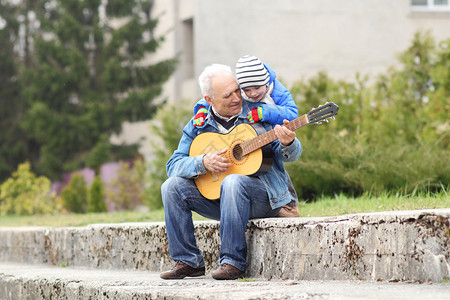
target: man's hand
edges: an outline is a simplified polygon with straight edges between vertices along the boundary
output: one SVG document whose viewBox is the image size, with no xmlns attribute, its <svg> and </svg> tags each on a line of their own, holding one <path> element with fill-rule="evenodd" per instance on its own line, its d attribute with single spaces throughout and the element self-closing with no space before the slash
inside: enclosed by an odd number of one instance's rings
<svg viewBox="0 0 450 300">
<path fill-rule="evenodd" d="M 217 173 L 225 172 L 227 170 L 231 167 L 231 163 L 229 163 L 227 159 L 219 155 L 226 153 L 227 149 L 222 149 L 224 150 L 221 150 L 209 153 L 203 156 L 203 163 L 206 169 L 212 172 Z"/>
<path fill-rule="evenodd" d="M 275 134 L 279 140 L 282 145 L 287 146 L 291 144 L 294 140 L 296 136 L 295 132 L 292 131 L 287 128 L 287 127 L 279 125 L 276 125 L 274 128 Z M 289 121 L 285 119 L 282 123 L 287 124 Z"/>
</svg>

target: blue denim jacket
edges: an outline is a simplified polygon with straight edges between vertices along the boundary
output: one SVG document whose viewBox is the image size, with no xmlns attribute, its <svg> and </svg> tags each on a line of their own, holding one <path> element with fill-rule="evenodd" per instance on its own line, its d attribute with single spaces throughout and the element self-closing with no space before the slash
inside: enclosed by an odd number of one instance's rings
<svg viewBox="0 0 450 300">
<path fill-rule="evenodd" d="M 267 190 L 270 202 L 273 209 L 280 207 L 290 202 L 292 197 L 288 189 L 288 181 L 283 162 L 295 161 L 301 156 L 302 146 L 299 140 L 296 137 L 294 141 L 290 146 L 282 146 L 277 139 L 272 143 L 273 155 L 273 162 L 272 166 L 268 172 L 258 176 L 265 185 Z M 204 155 L 192 157 L 189 156 L 190 145 L 195 137 L 199 134 L 205 132 L 220 132 L 215 121 L 211 116 L 210 110 L 203 126 L 194 128 L 192 120 L 183 128 L 183 135 L 176 150 L 166 164 L 166 170 L 169 177 L 175 177 L 194 178 L 207 172 L 202 160 Z M 235 124 L 248 123 L 247 114 L 253 104 L 244 100 L 242 111 Z M 273 129 L 272 125 L 268 123 L 262 123 L 266 131 Z"/>
</svg>

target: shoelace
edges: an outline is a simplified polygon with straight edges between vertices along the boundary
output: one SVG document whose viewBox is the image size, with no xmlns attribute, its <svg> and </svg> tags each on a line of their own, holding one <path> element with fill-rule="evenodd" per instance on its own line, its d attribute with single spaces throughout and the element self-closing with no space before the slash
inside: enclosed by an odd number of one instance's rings
<svg viewBox="0 0 450 300">
<path fill-rule="evenodd" d="M 184 263 L 180 260 L 178 261 L 177 261 L 175 265 L 172 269 L 172 270 L 176 270 L 179 266 L 182 267 L 184 266 Z"/>
</svg>

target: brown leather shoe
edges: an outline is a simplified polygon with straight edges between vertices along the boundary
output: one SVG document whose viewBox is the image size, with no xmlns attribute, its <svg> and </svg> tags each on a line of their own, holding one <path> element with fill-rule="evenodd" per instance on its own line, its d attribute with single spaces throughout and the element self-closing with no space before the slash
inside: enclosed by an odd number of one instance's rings
<svg viewBox="0 0 450 300">
<path fill-rule="evenodd" d="M 281 209 L 277 215 L 277 217 L 297 217 L 301 216 L 299 214 L 298 206 L 293 206 L 293 207 L 285 205 L 286 206 L 282 206 Z"/>
<path fill-rule="evenodd" d="M 242 278 L 244 274 L 244 271 L 242 271 L 231 265 L 226 263 L 224 263 L 219 266 L 219 268 L 213 271 L 212 272 L 212 277 L 217 280 L 234 280 L 240 278 Z"/>
<path fill-rule="evenodd" d="M 176 264 L 171 270 L 160 273 L 160 278 L 165 279 L 182 279 L 186 277 L 196 277 L 205 275 L 205 267 L 198 268 L 194 268 L 181 261 L 177 261 Z"/>
</svg>

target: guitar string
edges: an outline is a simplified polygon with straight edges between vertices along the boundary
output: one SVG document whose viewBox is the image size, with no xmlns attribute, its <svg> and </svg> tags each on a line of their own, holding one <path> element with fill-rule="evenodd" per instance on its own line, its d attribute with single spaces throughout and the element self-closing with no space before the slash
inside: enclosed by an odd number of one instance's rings
<svg viewBox="0 0 450 300">
<path fill-rule="evenodd" d="M 269 131 L 264 133 L 260 135 L 256 138 L 254 138 L 241 144 L 242 152 L 242 156 L 246 155 L 277 139 L 274 130 Z M 294 131 L 310 123 L 307 120 L 306 115 L 303 115 L 291 121 L 285 125 L 288 129 Z"/>
</svg>

